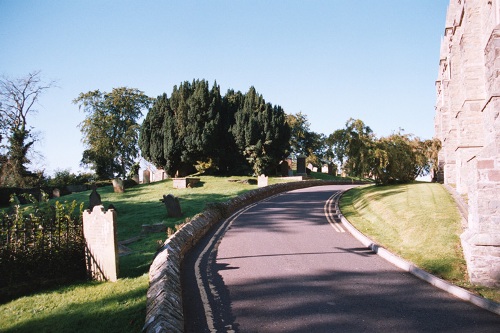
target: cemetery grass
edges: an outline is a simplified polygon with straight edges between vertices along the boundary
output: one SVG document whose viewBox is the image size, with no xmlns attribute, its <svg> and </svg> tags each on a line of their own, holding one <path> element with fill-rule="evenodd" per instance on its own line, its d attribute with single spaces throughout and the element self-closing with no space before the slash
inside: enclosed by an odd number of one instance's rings
<svg viewBox="0 0 500 333">
<path fill-rule="evenodd" d="M 441 184 L 416 182 L 411 184 L 384 186 L 366 186 L 353 189 L 347 192 L 342 196 L 340 204 L 342 213 L 356 228 L 375 242 L 426 271 L 482 296 L 498 302 L 500 298 L 500 291 L 496 289 L 473 286 L 468 282 L 466 267 L 459 236 L 462 232 L 461 217 L 454 201 L 450 195 Z"/>
<path fill-rule="evenodd" d="M 146 309 L 146 294 L 148 286 L 148 270 L 158 248 L 167 238 L 167 233 L 141 234 L 141 225 L 161 223 L 173 229 L 178 225 L 202 211 L 208 202 L 222 202 L 257 187 L 248 183 L 248 177 L 214 177 L 204 176 L 197 187 L 185 189 L 173 189 L 171 180 L 135 186 L 120 194 L 114 194 L 111 186 L 98 189 L 103 205 L 113 204 L 118 214 L 117 225 L 119 242 L 130 240 L 126 245 L 130 253 L 120 257 L 120 271 L 118 283 L 81 282 L 48 290 L 25 296 L 4 304 L 0 304 L 0 332 L 140 332 L 144 324 Z M 164 194 L 170 193 L 179 198 L 183 213 L 182 218 L 167 218 L 166 208 L 160 200 Z M 90 190 L 60 198 L 59 201 L 75 201 L 84 202 L 87 206 Z M 238 181 L 229 182 L 229 178 Z"/>
</svg>

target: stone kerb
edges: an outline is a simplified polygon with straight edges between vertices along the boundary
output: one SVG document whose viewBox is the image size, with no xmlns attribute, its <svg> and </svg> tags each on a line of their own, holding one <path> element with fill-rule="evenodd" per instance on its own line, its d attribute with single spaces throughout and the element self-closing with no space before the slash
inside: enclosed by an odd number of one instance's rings
<svg viewBox="0 0 500 333">
<path fill-rule="evenodd" d="M 245 206 L 282 192 L 315 186 L 346 184 L 345 182 L 323 181 L 313 180 L 307 181 L 282 183 L 256 189 L 243 194 L 224 203 L 209 204 L 203 212 L 193 217 L 190 222 L 185 225 L 166 241 L 158 252 L 150 268 L 149 275 L 150 285 L 147 293 L 146 318 L 143 332 L 151 333 L 168 332 L 184 332 L 181 280 L 180 274 L 181 264 L 184 256 L 207 232 L 213 226 Z"/>
</svg>

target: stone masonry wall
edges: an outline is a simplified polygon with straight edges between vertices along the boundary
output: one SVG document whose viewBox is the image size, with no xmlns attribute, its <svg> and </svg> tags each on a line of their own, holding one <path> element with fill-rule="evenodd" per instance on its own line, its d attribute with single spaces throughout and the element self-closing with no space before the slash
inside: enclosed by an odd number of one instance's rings
<svg viewBox="0 0 500 333">
<path fill-rule="evenodd" d="M 436 102 L 435 135 L 441 140 L 443 148 L 439 154 L 439 162 L 442 178 L 438 179 L 451 187 L 468 200 L 468 225 L 461 238 L 470 278 L 472 283 L 490 286 L 500 286 L 500 145 L 500 122 L 499 118 L 500 102 L 500 0 L 450 0 L 441 48 L 438 78 L 436 82 L 437 98 Z"/>
</svg>

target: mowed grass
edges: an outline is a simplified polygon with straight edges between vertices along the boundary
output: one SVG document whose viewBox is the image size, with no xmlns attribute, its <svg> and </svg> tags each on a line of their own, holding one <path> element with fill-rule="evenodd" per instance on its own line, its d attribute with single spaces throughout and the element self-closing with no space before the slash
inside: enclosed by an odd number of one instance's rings
<svg viewBox="0 0 500 333">
<path fill-rule="evenodd" d="M 119 242 L 141 236 L 139 240 L 126 245 L 133 253 L 120 257 L 120 274 L 118 282 L 83 282 L 51 289 L 31 295 L 22 297 L 7 303 L 0 305 L 0 332 L 140 332 L 144 324 L 146 309 L 146 294 L 148 286 L 148 270 L 158 246 L 168 237 L 166 233 L 141 235 L 141 225 L 160 223 L 172 228 L 202 211 L 206 203 L 225 201 L 258 186 L 245 183 L 248 177 L 201 177 L 201 183 L 194 188 L 182 189 L 173 189 L 171 180 L 135 186 L 122 194 L 114 194 L 111 186 L 98 189 L 104 206 L 114 205 L 118 213 L 117 225 Z M 165 206 L 158 200 L 170 193 L 178 197 L 184 214 L 181 218 L 168 218 Z M 61 197 L 58 201 L 69 201 L 76 200 L 87 204 L 90 191 Z"/>
<path fill-rule="evenodd" d="M 342 199 L 342 212 L 356 227 L 374 240 L 422 268 L 464 286 L 468 286 L 465 280 L 465 266 L 458 237 L 461 232 L 458 212 L 451 198 L 439 184 L 420 183 L 416 184 L 381 187 L 371 186 L 350 190 Z M 47 290 L 0 305 L 0 332 L 140 332 L 144 323 L 146 306 L 146 294 L 148 286 L 148 270 L 158 246 L 168 237 L 165 233 L 144 235 L 138 240 L 126 245 L 133 253 L 120 257 L 120 281 L 113 283 L 83 282 Z M 172 182 L 168 180 L 156 183 L 134 186 L 122 194 L 115 194 L 111 187 L 99 188 L 99 192 L 105 207 L 113 203 L 118 213 L 118 241 L 128 240 L 141 235 L 141 225 L 159 223 L 172 228 L 200 212 L 208 202 L 223 202 L 258 186 L 246 183 L 247 177 L 214 177 L 202 176 L 200 185 L 189 189 L 172 189 Z M 184 216 L 177 219 L 167 217 L 165 206 L 159 201 L 165 193 L 179 197 Z M 75 200 L 87 203 L 90 191 L 60 198 L 61 202 Z M 483 288 L 481 293 L 495 300 L 499 293 Z M 284 180 L 278 178 L 269 178 L 270 185 Z M 312 173 L 318 178 L 325 175 Z M 325 177 L 336 180 L 340 178 Z"/>
<path fill-rule="evenodd" d="M 411 184 L 387 186 L 366 186 L 353 189 L 347 192 L 341 199 L 340 205 L 343 215 L 360 231 L 385 248 L 423 269 L 444 279 L 496 301 L 500 300 L 500 290 L 472 286 L 468 282 L 466 266 L 459 237 L 462 232 L 461 217 L 455 203 L 450 195 L 441 184 L 416 182 Z"/>
</svg>

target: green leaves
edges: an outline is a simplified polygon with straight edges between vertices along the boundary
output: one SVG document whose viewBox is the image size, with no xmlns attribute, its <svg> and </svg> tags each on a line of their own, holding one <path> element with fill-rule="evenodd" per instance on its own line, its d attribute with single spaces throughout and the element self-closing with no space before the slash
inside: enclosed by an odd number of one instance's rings
<svg viewBox="0 0 500 333">
<path fill-rule="evenodd" d="M 397 133 L 386 137 L 376 138 L 369 127 L 364 124 L 361 120 L 349 119 L 345 129 L 337 130 L 328 137 L 328 144 L 332 147 L 337 159 L 348 174 L 353 176 L 374 178 L 378 182 L 383 184 L 394 183 L 408 183 L 420 176 L 428 174 L 430 168 L 435 166 L 440 145 L 439 140 L 430 140 L 422 141 L 417 137 L 407 134 Z"/>
<path fill-rule="evenodd" d="M 219 87 L 216 83 L 210 88 L 207 81 L 193 80 L 174 87 L 170 98 L 168 100 L 165 94 L 157 99 L 141 127 L 140 147 L 144 158 L 161 168 L 165 168 L 168 174 L 185 174 L 193 170 L 193 166 L 209 163 L 210 169 L 225 173 L 239 174 L 252 168 L 256 174 L 271 171 L 288 153 L 289 128 L 285 121 L 285 114 L 281 107 L 268 104 L 252 86 L 246 95 L 229 89 L 225 97 L 221 96 Z M 159 154 L 159 147 L 163 147 L 163 154 Z M 163 127 L 157 126 L 163 118 Z"/>
<path fill-rule="evenodd" d="M 120 87 L 113 89 L 111 93 L 103 93 L 98 90 L 81 93 L 73 102 L 88 115 L 79 126 L 83 135 L 83 142 L 87 148 L 83 153 L 82 164 L 90 166 L 96 173 L 99 179 L 109 179 L 115 176 L 124 177 L 134 162 L 139 153 L 137 145 L 140 127 L 137 121 L 142 115 L 142 110 L 148 108 L 152 100 L 141 91 L 133 88 Z"/>
</svg>

